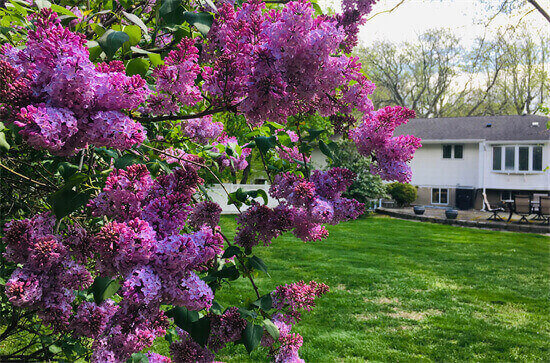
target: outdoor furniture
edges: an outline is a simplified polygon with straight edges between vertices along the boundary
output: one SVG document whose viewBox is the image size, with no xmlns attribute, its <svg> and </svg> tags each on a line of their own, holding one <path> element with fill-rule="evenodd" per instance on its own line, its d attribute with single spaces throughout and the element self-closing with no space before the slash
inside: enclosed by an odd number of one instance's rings
<svg viewBox="0 0 550 363">
<path fill-rule="evenodd" d="M 545 223 L 550 225 L 550 196 L 541 196 L 540 199 L 540 204 L 538 214 L 542 217 L 545 222 Z"/>
<path fill-rule="evenodd" d="M 540 220 L 544 221 L 546 219 L 541 215 L 540 210 L 540 198 L 542 197 L 546 197 L 549 195 L 545 194 L 535 193 L 533 195 L 532 206 L 532 210 L 536 215 L 530 220 Z"/>
<path fill-rule="evenodd" d="M 529 223 L 529 222 L 526 217 L 532 214 L 531 200 L 531 196 L 521 195 L 515 195 L 514 198 L 514 212 L 522 217 L 519 219 L 518 223 L 524 222 Z"/>
<path fill-rule="evenodd" d="M 489 220 L 500 221 L 504 221 L 502 217 L 498 215 L 499 212 L 503 212 L 506 210 L 503 208 L 498 207 L 493 209 L 488 201 L 486 193 L 482 193 L 483 197 L 483 201 L 485 206 L 485 209 L 489 212 L 494 213 L 486 219 Z"/>
</svg>

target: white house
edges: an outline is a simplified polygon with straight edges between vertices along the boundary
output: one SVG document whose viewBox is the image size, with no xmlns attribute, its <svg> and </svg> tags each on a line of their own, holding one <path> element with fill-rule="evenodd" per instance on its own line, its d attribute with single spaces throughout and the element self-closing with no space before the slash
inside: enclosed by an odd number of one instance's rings
<svg viewBox="0 0 550 363">
<path fill-rule="evenodd" d="M 550 192 L 550 132 L 547 128 L 548 117 L 532 115 L 513 116 L 464 117 L 429 119 L 412 119 L 406 124 L 398 127 L 395 134 L 411 134 L 421 138 L 423 146 L 416 152 L 411 164 L 413 175 L 411 184 L 418 186 L 418 195 L 417 204 L 446 206 L 473 207 L 478 209 L 482 208 L 482 192 L 486 191 L 490 204 L 512 199 L 515 192 L 521 194 L 546 193 Z"/>
</svg>

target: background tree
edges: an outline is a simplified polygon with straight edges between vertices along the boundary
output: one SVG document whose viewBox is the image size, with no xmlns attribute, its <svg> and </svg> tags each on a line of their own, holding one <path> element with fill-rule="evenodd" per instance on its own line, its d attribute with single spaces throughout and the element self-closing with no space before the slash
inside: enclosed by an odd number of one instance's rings
<svg viewBox="0 0 550 363">
<path fill-rule="evenodd" d="M 417 42 L 398 44 L 387 42 L 379 42 L 368 48 L 357 51 L 359 55 L 364 61 L 364 70 L 378 86 L 373 95 L 373 103 L 379 107 L 396 104 L 414 109 L 418 117 L 445 117 L 534 113 L 548 100 L 548 73 L 547 69 L 549 38 L 543 35 L 535 37 L 525 27 L 501 29 L 490 41 L 480 37 L 470 49 L 464 49 L 458 45 L 458 37 L 445 30 L 432 30 L 420 35 Z"/>
</svg>

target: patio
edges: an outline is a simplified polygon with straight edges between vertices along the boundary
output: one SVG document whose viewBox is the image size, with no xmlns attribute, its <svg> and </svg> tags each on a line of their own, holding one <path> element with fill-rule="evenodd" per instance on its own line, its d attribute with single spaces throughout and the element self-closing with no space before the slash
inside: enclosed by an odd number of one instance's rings
<svg viewBox="0 0 550 363">
<path fill-rule="evenodd" d="M 518 224 L 520 217 L 515 213 L 509 222 L 487 220 L 492 214 L 491 212 L 476 210 L 459 210 L 457 218 L 453 220 L 447 219 L 445 215 L 445 209 L 440 208 L 426 207 L 424 215 L 416 215 L 411 207 L 403 208 L 377 208 L 376 212 L 398 218 L 416 220 L 435 223 L 497 230 L 505 230 L 519 232 L 526 232 L 544 234 L 550 234 L 550 226 L 542 224 L 540 221 L 533 221 L 529 220 L 529 223 Z M 502 212 L 501 215 L 506 221 L 508 217 L 508 212 Z"/>
</svg>

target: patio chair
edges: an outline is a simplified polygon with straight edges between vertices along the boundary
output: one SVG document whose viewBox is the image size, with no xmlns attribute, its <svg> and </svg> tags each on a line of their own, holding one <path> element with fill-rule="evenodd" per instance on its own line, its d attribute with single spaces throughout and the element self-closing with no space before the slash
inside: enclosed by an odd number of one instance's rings
<svg viewBox="0 0 550 363">
<path fill-rule="evenodd" d="M 532 212 L 536 215 L 530 220 L 545 221 L 545 219 L 541 213 L 540 212 L 540 198 L 542 197 L 546 197 L 549 195 L 545 194 L 539 193 L 535 193 L 533 194 L 532 207 Z"/>
<path fill-rule="evenodd" d="M 515 213 L 521 216 L 520 221 L 519 219 L 518 223 L 524 222 L 529 223 L 529 222 L 526 217 L 532 214 L 531 201 L 531 196 L 521 195 L 515 195 L 514 198 L 514 209 Z"/>
<path fill-rule="evenodd" d="M 506 209 L 500 207 L 494 208 L 493 209 L 488 201 L 486 193 L 482 193 L 484 205 L 486 210 L 489 212 L 493 213 L 492 215 L 487 218 L 487 220 L 502 221 L 504 221 L 502 217 L 497 214 L 500 212 L 504 212 L 505 210 Z"/>
<path fill-rule="evenodd" d="M 550 196 L 541 196 L 540 198 L 539 213 L 545 222 L 545 223 L 550 225 Z"/>
</svg>

